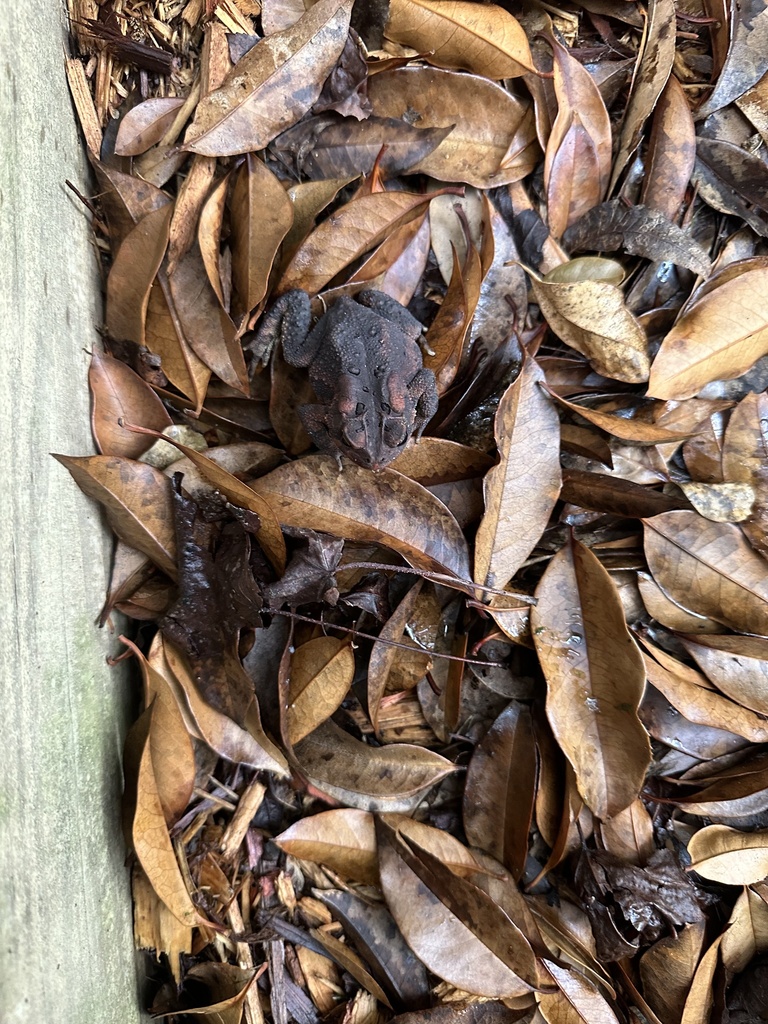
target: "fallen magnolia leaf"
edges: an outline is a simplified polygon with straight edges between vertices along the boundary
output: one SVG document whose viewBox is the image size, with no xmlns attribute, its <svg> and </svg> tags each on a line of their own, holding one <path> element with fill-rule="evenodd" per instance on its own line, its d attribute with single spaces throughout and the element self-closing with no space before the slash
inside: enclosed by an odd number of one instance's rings
<svg viewBox="0 0 768 1024">
<path fill-rule="evenodd" d="M 178 97 L 158 98 L 149 99 L 135 106 L 127 112 L 120 122 L 115 143 L 115 153 L 119 156 L 135 156 L 143 153 L 160 141 L 171 126 L 184 100 Z"/>
<path fill-rule="evenodd" d="M 710 276 L 711 261 L 702 246 L 663 214 L 641 205 L 627 206 L 619 198 L 595 206 L 569 227 L 562 240 L 567 249 L 579 251 L 588 249 L 607 251 L 619 250 L 659 262 L 669 262 L 686 268 L 703 277 Z"/>
<path fill-rule="evenodd" d="M 193 123 L 187 131 L 185 149 L 210 156 L 228 156 L 261 150 L 284 129 L 299 121 L 319 96 L 324 82 L 342 52 L 347 39 L 352 0 L 320 0 L 291 27 L 266 37 L 241 58 L 220 87 L 203 98 L 198 105 Z"/>
<path fill-rule="evenodd" d="M 687 97 L 679 81 L 671 74 L 654 111 L 641 198 L 647 208 L 661 214 L 669 221 L 676 221 L 688 187 L 696 158 L 696 140 L 695 127 Z"/>
<path fill-rule="evenodd" d="M 715 275 L 695 294 L 663 341 L 651 368 L 648 390 L 649 397 L 678 400 L 692 397 L 707 384 L 720 379 L 729 380 L 741 375 L 759 358 L 768 352 L 768 312 L 764 299 L 768 281 L 768 257 L 755 257 L 729 266 Z"/>
<path fill-rule="evenodd" d="M 344 877 L 369 885 L 375 885 L 378 881 L 378 867 L 374 819 L 368 811 L 351 808 L 329 810 L 303 818 L 275 837 L 274 843 L 291 856 L 325 865 Z"/>
<path fill-rule="evenodd" d="M 660 939 L 644 953 L 639 962 L 639 968 L 643 993 L 652 1008 L 662 1020 L 679 1020 L 703 949 L 706 927 L 705 920 L 685 926 L 674 935 Z"/>
<path fill-rule="evenodd" d="M 463 804 L 463 823 L 468 842 L 489 853 L 508 868 L 516 880 L 522 875 L 528 852 L 528 839 L 536 787 L 537 759 L 530 709 L 525 705 L 513 700 L 498 717 L 475 749 L 468 767 Z"/>
<path fill-rule="evenodd" d="M 385 1006 L 391 1009 L 391 1004 L 386 994 L 355 950 L 334 936 L 319 929 L 312 929 L 311 934 L 325 949 L 330 956 L 367 991 Z"/>
<path fill-rule="evenodd" d="M 375 474 L 346 460 L 341 472 L 334 458 L 320 454 L 308 456 L 276 469 L 252 483 L 252 488 L 266 499 L 283 525 L 319 530 L 351 540 L 380 543 L 392 548 L 417 568 L 451 575 L 463 580 L 469 579 L 468 553 L 465 539 L 457 523 L 446 507 L 423 487 L 388 468 Z"/>
<path fill-rule="evenodd" d="M 688 844 L 688 851 L 691 858 L 691 869 L 703 877 L 726 885 L 748 885 L 763 880 L 768 874 L 768 830 L 745 832 L 722 825 L 706 826 L 695 833 Z"/>
<path fill-rule="evenodd" d="M 664 513 L 644 521 L 646 558 L 655 581 L 670 598 L 697 614 L 707 616 L 737 631 L 768 634 L 768 581 L 764 561 L 750 546 L 737 526 L 730 523 L 718 523 L 705 519 L 696 512 L 677 511 Z"/>
<path fill-rule="evenodd" d="M 254 309 L 265 296 L 276 253 L 280 245 L 292 226 L 294 213 L 292 202 L 278 179 L 257 156 L 249 153 L 237 174 L 231 199 L 232 261 L 232 275 L 241 311 L 247 313 Z"/>
<path fill-rule="evenodd" d="M 348 639 L 325 636 L 315 638 L 297 648 L 291 657 L 289 686 L 285 711 L 285 726 L 291 747 L 296 744 L 330 717 L 337 709 L 348 693 L 354 677 L 355 659 Z"/>
<path fill-rule="evenodd" d="M 686 649 L 707 676 L 721 692 L 739 704 L 760 714 L 768 716 L 768 639 L 761 637 L 705 635 L 696 635 L 681 638 Z"/>
<path fill-rule="evenodd" d="M 737 11 L 733 12 L 731 23 L 732 30 L 726 58 L 714 89 L 698 110 L 697 116 L 703 118 L 732 102 L 758 83 L 768 69 L 768 14 L 762 0 L 741 0 Z"/>
<path fill-rule="evenodd" d="M 167 245 L 172 209 L 172 205 L 166 205 L 147 213 L 127 235 L 115 257 L 107 279 L 106 298 L 106 324 L 109 335 L 119 341 L 131 341 L 138 345 L 145 345 L 145 321 L 153 282 L 162 262 Z"/>
<path fill-rule="evenodd" d="M 403 858 L 404 842 L 399 833 L 398 822 L 385 819 L 377 822 L 381 884 L 388 905 L 407 942 L 427 968 L 453 985 L 466 991 L 490 998 L 517 998 L 530 992 L 532 988 L 517 975 L 440 900 Z M 465 865 L 468 870 L 479 868 L 468 851 L 450 835 L 422 826 L 416 831 L 407 826 L 406 836 L 413 835 L 422 847 L 427 848 L 445 864 Z"/>
<path fill-rule="evenodd" d="M 550 1024 L 619 1024 L 618 1018 L 607 1001 L 600 992 L 586 977 L 577 970 L 548 960 L 543 960 L 544 966 L 558 986 L 558 992 L 537 994 L 537 1004 L 542 1017 Z"/>
<path fill-rule="evenodd" d="M 530 554 L 546 527 L 560 491 L 561 477 L 559 454 L 559 419 L 553 404 L 542 391 L 543 373 L 533 358 L 526 354 L 519 375 L 504 393 L 495 416 L 495 432 L 500 460 L 499 465 L 489 470 L 484 482 L 485 513 L 478 529 L 475 547 L 475 581 L 500 590 L 509 582 Z"/>
<path fill-rule="evenodd" d="M 296 746 L 294 752 L 300 770 L 319 791 L 348 806 L 376 812 L 393 811 L 409 812 L 421 801 L 426 791 L 457 769 L 450 761 L 422 747 L 408 744 L 392 744 L 382 747 L 370 746 L 354 738 L 330 721 L 326 721 Z"/>
<path fill-rule="evenodd" d="M 650 740 L 636 713 L 646 684 L 642 656 L 627 631 L 620 599 L 611 578 L 592 552 L 581 544 L 572 540 L 552 559 L 535 592 L 537 603 L 531 610 L 531 629 L 539 660 L 547 682 L 546 714 L 560 747 L 574 768 L 580 794 L 598 818 L 610 817 L 629 806 L 640 792 L 650 760 Z"/>
<path fill-rule="evenodd" d="M 148 737 L 142 751 L 139 764 L 136 797 L 136 809 L 132 827 L 132 837 L 135 852 L 154 890 L 167 907 L 181 923 L 190 927 L 203 925 L 207 923 L 196 910 L 186 886 L 173 849 L 159 797 L 153 767 L 150 741 Z M 150 710 L 149 718 L 150 724 L 152 715 Z"/>
<path fill-rule="evenodd" d="M 409 169 L 410 173 L 423 173 L 442 181 L 466 182 L 479 188 L 487 188 L 521 180 L 533 169 L 540 157 L 531 104 L 485 78 L 430 67 L 408 66 L 380 72 L 369 79 L 368 90 L 374 112 L 378 117 L 404 118 L 414 112 L 422 129 L 452 127 L 450 134 L 431 153 Z"/>
<path fill-rule="evenodd" d="M 527 267 L 535 297 L 549 326 L 560 339 L 586 357 L 596 372 L 631 384 L 648 380 L 649 364 L 645 332 L 625 304 L 621 290 L 604 276 L 611 270 L 603 271 L 601 264 L 610 265 L 612 261 L 591 259 L 588 264 L 575 260 L 556 268 L 543 278 Z M 574 280 L 583 266 L 586 275 Z M 612 265 L 623 274 L 617 264 Z"/>
<path fill-rule="evenodd" d="M 161 472 L 146 464 L 122 457 L 102 455 L 86 457 L 53 456 L 68 469 L 78 485 L 87 495 L 100 503 L 114 532 L 128 545 L 144 553 L 172 579 L 176 579 L 176 541 L 173 522 L 170 482 Z"/>
<path fill-rule="evenodd" d="M 480 5 L 468 2 L 437 2 L 433 0 L 389 0 L 389 19 L 385 28 L 385 35 L 393 41 L 410 46 L 427 55 L 428 61 L 440 67 L 466 70 L 495 80 L 517 77 L 530 72 L 536 73 L 525 32 L 519 22 L 505 9 L 494 4 Z"/>
<path fill-rule="evenodd" d="M 397 226 L 419 215 L 421 208 L 433 198 L 436 193 L 420 194 L 396 191 L 385 191 L 359 196 L 343 206 L 315 228 L 298 248 L 285 270 L 278 287 L 280 294 L 297 287 L 315 295 L 334 277 L 354 260 L 385 239 Z"/>
<path fill-rule="evenodd" d="M 721 946 L 721 954 L 723 963 L 728 971 L 738 974 L 744 970 L 753 958 L 768 950 L 768 906 L 757 893 L 747 887 L 737 899 L 725 930 Z"/>
<path fill-rule="evenodd" d="M 392 666 L 398 658 L 402 660 L 403 651 L 387 641 L 402 642 L 405 629 L 412 615 L 416 601 L 421 591 L 423 581 L 419 580 L 411 587 L 394 612 L 380 630 L 379 639 L 372 645 L 367 674 L 367 703 L 368 713 L 375 732 L 379 734 L 379 715 L 381 703 Z M 430 657 L 426 650 L 423 655 L 426 660 Z"/>
<path fill-rule="evenodd" d="M 92 430 L 101 454 L 137 459 L 153 444 L 151 439 L 123 428 L 118 421 L 136 423 L 159 432 L 171 425 L 171 419 L 162 403 L 150 386 L 122 361 L 94 348 L 89 371 L 89 385 L 93 396 L 92 419 Z"/>
<path fill-rule="evenodd" d="M 552 235 L 558 239 L 577 219 L 599 204 L 605 194 L 611 170 L 611 128 L 608 113 L 597 86 L 588 70 L 552 35 L 548 40 L 553 49 L 554 63 L 554 90 L 558 105 L 558 111 L 547 142 L 545 155 L 544 180 L 547 191 L 547 220 Z"/>
</svg>

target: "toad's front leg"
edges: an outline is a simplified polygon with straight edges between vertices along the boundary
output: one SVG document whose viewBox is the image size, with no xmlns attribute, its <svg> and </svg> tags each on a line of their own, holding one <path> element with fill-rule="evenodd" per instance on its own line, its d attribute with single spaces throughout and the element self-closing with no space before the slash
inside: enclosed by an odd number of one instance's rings
<svg viewBox="0 0 768 1024">
<path fill-rule="evenodd" d="M 415 411 L 413 434 L 415 441 L 420 438 L 427 423 L 437 412 L 439 401 L 436 385 L 436 379 L 432 370 L 423 367 L 410 381 L 407 388 L 409 395 L 414 403 Z"/>
<path fill-rule="evenodd" d="M 254 339 L 243 348 L 252 353 L 253 361 L 252 368 L 267 366 L 277 340 L 281 343 L 288 362 L 292 365 L 306 366 L 311 362 L 312 356 L 303 362 L 295 362 L 289 353 L 303 352 L 310 332 L 311 318 L 311 309 L 309 296 L 302 290 L 294 289 L 279 297 L 270 309 L 264 316 Z"/>
</svg>

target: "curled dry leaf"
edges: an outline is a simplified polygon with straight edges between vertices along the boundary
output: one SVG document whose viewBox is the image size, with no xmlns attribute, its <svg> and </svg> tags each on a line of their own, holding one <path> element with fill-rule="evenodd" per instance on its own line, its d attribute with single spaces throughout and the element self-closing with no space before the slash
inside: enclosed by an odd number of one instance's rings
<svg viewBox="0 0 768 1024">
<path fill-rule="evenodd" d="M 300 20 L 284 31 L 275 33 L 262 40 L 241 59 L 219 88 L 205 96 L 198 105 L 194 121 L 187 133 L 185 149 L 210 156 L 226 156 L 262 150 L 282 130 L 297 122 L 318 98 L 325 80 L 343 50 L 347 38 L 352 0 L 319 0 Z"/>
<path fill-rule="evenodd" d="M 236 176 L 231 202 L 232 246 L 232 273 L 241 311 L 248 312 L 256 307 L 266 294 L 271 270 L 278 248 L 293 224 L 293 204 L 281 183 L 259 157 L 249 153 Z"/>
<path fill-rule="evenodd" d="M 651 397 L 679 400 L 691 397 L 712 381 L 739 377 L 759 358 L 768 352 L 768 312 L 764 298 L 768 284 L 768 258 L 758 257 L 727 267 L 708 282 L 684 309 L 676 324 L 664 339 L 651 368 L 648 393 Z"/>
<path fill-rule="evenodd" d="M 645 553 L 653 577 L 664 592 L 676 602 L 697 614 L 707 616 L 737 631 L 768 634 L 768 580 L 763 559 L 753 551 L 737 526 L 729 523 L 716 523 L 705 519 L 695 512 L 677 511 L 665 513 L 645 521 Z"/>
<path fill-rule="evenodd" d="M 373 815 L 367 811 L 349 808 L 327 811 L 301 819 L 276 837 L 274 842 L 287 853 L 297 858 L 324 864 L 343 876 L 365 884 L 374 885 L 378 883 L 378 867 L 376 841 Z"/>
<path fill-rule="evenodd" d="M 688 851 L 691 858 L 691 869 L 709 880 L 731 885 L 748 885 L 763 880 L 768 874 L 768 830 L 760 830 L 753 832 L 744 832 L 722 825 L 711 825 L 703 828 L 694 834 L 688 845 Z"/>
<path fill-rule="evenodd" d="M 201 409 L 212 372 L 194 352 L 185 337 L 172 298 L 166 274 L 161 269 L 151 289 L 147 309 L 145 336 L 148 349 L 160 357 L 163 370 L 170 382 L 192 401 L 197 412 Z"/>
<path fill-rule="evenodd" d="M 752 959 L 768 949 L 768 906 L 757 893 L 747 887 L 737 899 L 730 917 L 721 945 L 722 960 L 727 970 L 737 974 L 744 970 Z"/>
<path fill-rule="evenodd" d="M 489 998 L 516 998 L 530 992 L 531 988 L 517 975 L 461 920 L 429 888 L 402 856 L 408 850 L 397 829 L 399 822 L 386 819 L 377 823 L 381 885 L 390 910 L 407 942 L 427 968 L 457 987 Z M 415 832 L 407 826 L 406 836 L 412 834 L 420 846 L 428 850 L 444 864 L 477 869 L 468 851 L 450 835 L 422 826 Z"/>
<path fill-rule="evenodd" d="M 374 747 L 355 739 L 330 721 L 326 721 L 298 744 L 294 751 L 300 770 L 319 791 L 348 806 L 375 812 L 412 810 L 422 799 L 426 791 L 457 769 L 450 761 L 422 747 L 408 744 L 393 744 L 382 747 Z"/>
<path fill-rule="evenodd" d="M 283 525 L 321 530 L 351 540 L 380 543 L 394 549 L 415 567 L 468 579 L 469 573 L 466 541 L 454 518 L 443 504 L 421 486 L 389 469 L 374 474 L 347 461 L 341 472 L 334 458 L 324 455 L 310 455 L 273 471 L 252 484 L 254 491 L 266 499 Z"/>
<path fill-rule="evenodd" d="M 159 796 L 154 771 L 149 737 L 144 745 L 139 764 L 136 798 L 136 809 L 132 827 L 132 837 L 135 852 L 155 892 L 167 907 L 182 924 L 192 927 L 206 923 L 196 910 L 186 886 L 172 846 Z"/>
<path fill-rule="evenodd" d="M 609 575 L 589 549 L 572 540 L 551 561 L 536 591 L 537 603 L 531 611 L 532 634 L 547 684 L 546 714 L 556 738 L 575 771 L 580 794 L 598 817 L 610 817 L 630 805 L 640 792 L 650 760 L 650 742 L 636 712 L 646 683 L 642 657 L 626 629 L 621 601 Z"/>
<path fill-rule="evenodd" d="M 379 732 L 379 710 L 391 669 L 395 660 L 402 657 L 402 651 L 386 642 L 388 641 L 402 642 L 403 633 L 410 618 L 422 587 L 420 579 L 407 593 L 394 612 L 383 626 L 379 635 L 381 639 L 372 646 L 368 669 L 367 691 L 368 703 L 368 713 L 375 731 Z"/>
<path fill-rule="evenodd" d="M 378 73 L 369 80 L 369 96 L 376 116 L 402 119 L 416 114 L 419 128 L 442 128 L 453 126 L 452 131 L 431 154 L 409 169 L 413 173 L 423 173 L 442 181 L 466 182 L 479 188 L 487 188 L 520 180 L 534 168 L 540 156 L 531 104 L 485 78 L 428 67 L 406 67 Z"/>
<path fill-rule="evenodd" d="M 396 42 L 410 46 L 427 55 L 428 61 L 440 67 L 466 70 L 495 80 L 517 77 L 535 70 L 526 34 L 517 20 L 503 8 L 494 4 L 479 4 L 467 2 L 437 2 L 433 0 L 390 0 L 388 21 L 385 30 L 387 37 Z"/>
<path fill-rule="evenodd" d="M 660 213 L 670 221 L 676 221 L 688 187 L 696 156 L 696 142 L 695 129 L 689 104 L 682 86 L 675 76 L 671 75 L 660 97 L 654 113 L 649 144 L 646 173 L 643 183 L 642 202 L 649 209 Z"/>
<path fill-rule="evenodd" d="M 458 480 L 471 479 L 484 475 L 494 464 L 493 459 L 477 449 L 442 438 L 423 436 L 416 445 L 409 446 L 389 467 L 426 487 Z"/>
<path fill-rule="evenodd" d="M 650 0 L 648 7 L 648 19 L 643 46 L 634 75 L 631 94 L 626 110 L 619 140 L 618 152 L 615 157 L 610 187 L 612 191 L 629 159 L 638 145 L 646 120 L 653 110 L 671 72 L 675 54 L 676 35 L 675 30 L 675 0 Z"/>
<path fill-rule="evenodd" d="M 397 226 L 419 215 L 422 207 L 432 199 L 435 193 L 423 195 L 393 191 L 362 195 L 348 203 L 319 225 L 300 245 L 285 270 L 278 289 L 281 294 L 296 287 L 315 295 L 334 277 L 354 260 L 385 239 Z"/>
<path fill-rule="evenodd" d="M 703 949 L 706 927 L 705 920 L 685 926 L 674 936 L 662 938 L 646 951 L 640 960 L 639 968 L 645 997 L 652 1008 L 662 1020 L 679 1020 Z"/>
<path fill-rule="evenodd" d="M 551 233 L 558 239 L 568 227 L 602 200 L 609 181 L 611 166 L 611 130 L 609 116 L 597 86 L 589 72 L 552 36 L 550 40 L 554 57 L 554 89 L 558 105 L 558 112 L 546 145 L 544 175 L 547 192 L 547 218 Z"/>
<path fill-rule="evenodd" d="M 132 108 L 121 120 L 115 143 L 115 153 L 119 156 L 134 156 L 142 154 L 162 139 L 166 131 L 172 124 L 179 109 L 183 104 L 183 99 L 176 97 L 148 99 Z"/>
<path fill-rule="evenodd" d="M 354 676 L 355 660 L 349 640 L 326 636 L 316 638 L 300 646 L 291 657 L 290 678 L 285 715 L 285 725 L 290 745 L 294 746 L 335 712 L 349 691 Z"/>
<path fill-rule="evenodd" d="M 762 715 L 768 716 L 768 640 L 760 637 L 696 635 L 683 639 L 684 646 L 703 671 L 719 690 L 737 703 Z"/>
<path fill-rule="evenodd" d="M 528 268 L 534 293 L 549 326 L 560 339 L 586 357 L 596 372 L 631 384 L 648 380 L 649 366 L 646 337 L 642 327 L 625 305 L 623 294 L 615 284 L 603 279 L 563 279 L 569 272 L 558 267 L 543 278 Z M 590 274 L 595 262 L 585 265 L 579 260 L 569 261 L 579 266 L 568 269 L 579 275 L 582 266 Z M 612 261 L 598 261 L 606 264 Z"/>
<path fill-rule="evenodd" d="M 101 454 L 136 459 L 152 445 L 152 439 L 130 431 L 119 425 L 119 420 L 139 424 L 159 432 L 171 424 L 171 419 L 162 403 L 150 386 L 123 362 L 94 348 L 89 371 L 89 384 L 93 397 L 92 430 Z"/>
<path fill-rule="evenodd" d="M 169 641 L 164 640 L 163 651 L 170 673 L 177 682 L 185 697 L 187 705 L 201 736 L 210 747 L 223 757 L 232 762 L 274 772 L 283 776 L 288 775 L 287 763 L 282 753 L 268 738 L 262 729 L 258 707 L 254 700 L 250 704 L 240 724 L 203 700 L 189 667 L 180 653 Z"/>
<path fill-rule="evenodd" d="M 732 12 L 730 41 L 724 64 L 714 90 L 698 110 L 698 117 L 703 118 L 733 101 L 757 84 L 768 70 L 768 12 L 761 0 L 743 0 Z"/>
<path fill-rule="evenodd" d="M 128 545 L 144 553 L 173 580 L 176 576 L 176 541 L 173 523 L 170 483 L 161 472 L 148 465 L 122 457 L 106 456 L 75 457 L 55 455 L 56 459 L 69 470 L 78 485 L 90 497 L 101 503 L 112 529 Z"/>
<path fill-rule="evenodd" d="M 463 805 L 464 830 L 470 843 L 488 852 L 509 869 L 515 879 L 519 879 L 525 866 L 528 850 L 528 838 L 536 786 L 537 760 L 530 710 L 526 705 L 513 701 L 498 717 L 475 749 L 468 768 Z"/>
<path fill-rule="evenodd" d="M 145 215 L 126 236 L 115 257 L 107 279 L 106 314 L 107 331 L 111 337 L 121 341 L 132 341 L 138 345 L 145 345 L 145 322 L 152 284 L 161 265 L 167 244 L 172 210 L 170 203 Z"/>
<path fill-rule="evenodd" d="M 484 485 L 485 512 L 477 534 L 475 552 L 475 581 L 500 590 L 509 582 L 530 554 L 546 527 L 560 491 L 561 479 L 559 456 L 559 419 L 552 403 L 540 386 L 545 377 L 535 360 L 526 354 L 518 377 L 507 389 L 496 412 L 495 430 L 500 462 L 486 474 Z"/>
<path fill-rule="evenodd" d="M 544 965 L 558 987 L 558 992 L 537 994 L 537 1002 L 540 1013 L 548 1024 L 619 1024 L 618 1018 L 609 1004 L 596 986 L 577 970 L 545 959 Z"/>
</svg>

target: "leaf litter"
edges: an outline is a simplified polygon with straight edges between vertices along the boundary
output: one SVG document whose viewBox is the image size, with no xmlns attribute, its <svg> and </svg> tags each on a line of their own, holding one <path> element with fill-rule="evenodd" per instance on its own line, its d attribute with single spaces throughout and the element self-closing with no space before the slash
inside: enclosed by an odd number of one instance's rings
<svg viewBox="0 0 768 1024">
<path fill-rule="evenodd" d="M 124 823 L 132 858 L 136 942 L 156 959 L 149 994 L 153 1013 L 253 1024 L 447 1024 L 459 1015 L 473 1023 L 741 1024 L 764 1018 L 768 945 L 768 327 L 766 10 L 755 0 L 730 4 L 498 4 L 420 0 L 69 0 L 72 52 L 66 71 L 97 183 L 87 204 L 106 287 L 105 341 L 90 370 L 96 455 L 56 456 L 104 511 L 118 541 L 102 622 L 127 614 L 126 656 L 139 663 L 141 715 L 126 737 Z M 380 472 L 311 446 L 307 366 L 261 352 L 263 315 L 295 288 L 309 293 L 313 323 L 335 304 L 385 292 L 424 325 L 422 362 L 435 381 L 436 414 Z M 390 349 L 383 371 L 400 402 L 411 380 Z M 360 371 L 340 364 L 329 384 L 334 402 Z"/>
</svg>

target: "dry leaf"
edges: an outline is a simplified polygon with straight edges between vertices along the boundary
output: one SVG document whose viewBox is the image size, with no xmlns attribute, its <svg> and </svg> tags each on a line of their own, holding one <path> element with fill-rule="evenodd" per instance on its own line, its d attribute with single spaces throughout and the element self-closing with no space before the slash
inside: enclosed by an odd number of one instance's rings
<svg viewBox="0 0 768 1024">
<path fill-rule="evenodd" d="M 332 810 L 302 818 L 276 837 L 274 842 L 287 853 L 297 858 L 324 864 L 343 876 L 370 885 L 376 884 L 378 880 L 378 866 L 373 815 L 366 811 L 347 808 Z"/>
<path fill-rule="evenodd" d="M 506 586 L 530 554 L 545 529 L 559 494 L 561 483 L 559 456 L 559 420 L 555 408 L 539 386 L 545 377 L 536 361 L 526 354 L 520 373 L 504 394 L 496 414 L 495 427 L 500 463 L 489 471 L 484 482 L 485 513 L 478 529 L 475 551 L 475 581 L 499 589 Z"/>
<path fill-rule="evenodd" d="M 428 54 L 428 60 L 439 67 L 462 69 L 493 79 L 513 78 L 535 70 L 525 32 L 517 20 L 503 8 L 494 4 L 480 5 L 468 2 L 436 2 L 432 0 L 390 0 L 388 21 L 385 30 L 388 38 Z"/>
<path fill-rule="evenodd" d="M 162 403 L 150 386 L 123 362 L 107 354 L 94 349 L 89 370 L 89 384 L 93 397 L 92 420 L 92 430 L 101 454 L 138 459 L 153 443 L 151 439 L 126 429 L 119 424 L 119 420 L 139 424 L 161 433 L 172 421 Z"/>
<path fill-rule="evenodd" d="M 355 660 L 349 641 L 332 637 L 319 637 L 299 647 L 291 657 L 289 685 L 285 713 L 288 738 L 291 746 L 295 745 L 335 712 L 349 691 L 354 676 Z"/>
<path fill-rule="evenodd" d="M 610 817 L 628 806 L 639 794 L 650 759 L 649 739 L 636 713 L 646 683 L 642 657 L 626 629 L 621 602 L 611 579 L 592 552 L 573 540 L 551 560 L 536 591 L 537 603 L 531 611 L 531 629 L 547 685 L 546 713 L 558 743 L 575 770 L 580 795 L 599 818 Z"/>
<path fill-rule="evenodd" d="M 198 105 L 194 121 L 187 133 L 185 149 L 210 156 L 225 156 L 261 150 L 281 131 L 300 120 L 319 96 L 324 82 L 342 51 L 347 38 L 352 0 L 320 0 L 295 24 L 262 40 L 239 61 L 219 88 L 202 99 Z"/>
<path fill-rule="evenodd" d="M 691 868 L 704 878 L 725 884 L 736 885 L 747 885 L 763 880 L 768 874 L 768 831 L 743 832 L 723 825 L 709 825 L 696 832 L 688 844 L 688 851 L 691 858 Z"/>
</svg>

